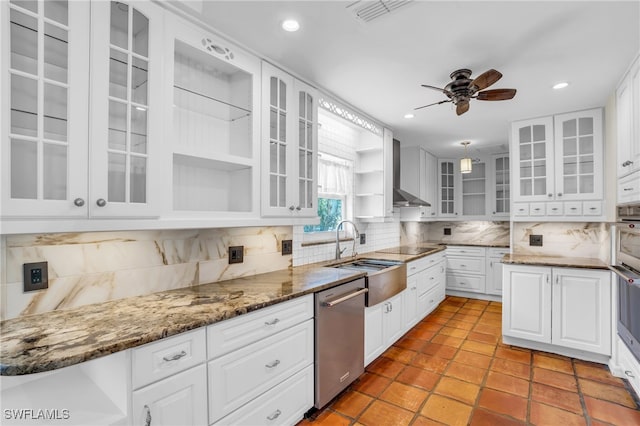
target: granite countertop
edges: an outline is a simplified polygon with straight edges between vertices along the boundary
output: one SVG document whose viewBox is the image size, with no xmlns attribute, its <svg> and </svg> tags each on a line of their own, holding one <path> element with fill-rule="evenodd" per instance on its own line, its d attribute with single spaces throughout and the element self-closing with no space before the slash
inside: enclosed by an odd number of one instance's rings
<svg viewBox="0 0 640 426">
<path fill-rule="evenodd" d="M 519 264 L 537 266 L 547 266 L 566 267 L 592 269 L 609 269 L 609 265 L 599 259 L 589 258 L 580 258 L 549 256 L 514 254 L 508 254 L 503 257 L 502 262 L 506 264 Z"/>
<path fill-rule="evenodd" d="M 510 246 L 509 242 L 502 242 L 490 241 L 484 242 L 480 241 L 476 242 L 472 241 L 447 241 L 443 240 L 435 241 L 436 240 L 427 242 L 429 244 L 439 245 L 462 246 L 492 247 L 493 248 L 509 248 Z"/>
<path fill-rule="evenodd" d="M 312 293 L 362 277 L 364 273 L 329 267 L 333 264 L 349 261 L 354 258 L 345 258 L 338 261 L 334 260 L 251 276 L 90 305 L 68 310 L 62 310 L 21 317 L 0 322 L 0 376 L 22 375 L 48 371 L 76 364 L 155 341 Z M 372 252 L 360 254 L 357 258 L 370 258 L 408 262 L 444 250 L 445 246 L 428 246 L 432 250 L 416 255 L 407 255 Z"/>
</svg>

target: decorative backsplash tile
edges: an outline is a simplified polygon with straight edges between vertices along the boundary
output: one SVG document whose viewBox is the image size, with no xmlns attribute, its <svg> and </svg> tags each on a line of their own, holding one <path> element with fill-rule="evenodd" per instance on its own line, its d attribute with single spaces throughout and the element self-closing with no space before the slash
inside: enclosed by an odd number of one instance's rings
<svg viewBox="0 0 640 426">
<path fill-rule="evenodd" d="M 513 253 L 518 254 L 553 256 L 564 257 L 575 257 L 596 258 L 608 263 L 610 259 L 611 245 L 610 240 L 610 225 L 606 223 L 560 222 L 513 222 Z M 539 247 L 529 245 L 529 235 L 543 235 L 543 246 Z"/>
<path fill-rule="evenodd" d="M 401 231 L 401 244 L 413 244 L 425 242 L 439 242 L 452 244 L 461 243 L 467 243 L 493 245 L 509 245 L 509 237 L 510 227 L 509 222 L 467 221 L 453 221 L 449 222 L 402 222 Z M 445 235 L 445 228 L 450 229 L 451 235 Z"/>
<path fill-rule="evenodd" d="M 4 269 L 1 290 L 2 300 L 1 319 L 73 307 L 157 292 L 177 288 L 285 269 L 291 266 L 293 256 L 280 254 L 281 240 L 294 238 L 292 226 L 272 227 L 220 228 L 215 229 L 43 234 L 20 235 L 3 237 L 4 255 Z M 22 263 L 48 261 L 50 287 L 46 290 L 27 293 L 22 292 Z M 227 250 L 230 245 L 244 245 L 244 263 L 228 265 Z"/>
</svg>

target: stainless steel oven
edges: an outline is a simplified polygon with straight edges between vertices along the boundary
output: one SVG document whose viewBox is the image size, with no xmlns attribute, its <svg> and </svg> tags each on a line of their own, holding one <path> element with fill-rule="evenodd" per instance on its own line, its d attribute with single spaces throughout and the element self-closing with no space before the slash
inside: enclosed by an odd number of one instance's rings
<svg viewBox="0 0 640 426">
<path fill-rule="evenodd" d="M 617 325 L 618 334 L 636 358 L 640 361 L 640 205 L 618 206 L 618 215 L 619 221 L 616 226 L 616 262 L 611 268 L 617 275 L 618 302 Z"/>
</svg>

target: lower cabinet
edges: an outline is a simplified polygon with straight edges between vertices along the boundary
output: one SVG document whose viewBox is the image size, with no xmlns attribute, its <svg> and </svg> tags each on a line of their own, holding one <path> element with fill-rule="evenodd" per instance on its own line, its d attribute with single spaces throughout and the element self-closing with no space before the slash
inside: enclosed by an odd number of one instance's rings
<svg viewBox="0 0 640 426">
<path fill-rule="evenodd" d="M 503 268 L 502 259 L 504 255 L 509 254 L 509 249 L 497 248 L 487 248 L 486 281 L 486 293 L 491 295 L 502 296 L 502 266 Z"/>
<path fill-rule="evenodd" d="M 609 271 L 582 269 L 518 265 L 503 265 L 503 336 L 552 345 L 548 348 L 564 348 L 604 355 L 611 355 L 611 281 Z"/>
<path fill-rule="evenodd" d="M 448 246 L 446 250 L 447 273 L 446 284 L 447 291 L 448 290 L 477 293 L 485 293 L 486 278 L 485 274 L 486 258 L 486 249 L 483 247 Z"/>
<path fill-rule="evenodd" d="M 133 418 L 131 423 L 142 425 L 177 425 L 192 426 L 203 425 L 207 423 L 207 388 L 206 365 L 199 365 L 133 392 L 132 405 Z"/>
<path fill-rule="evenodd" d="M 404 334 L 405 330 L 403 320 L 403 292 L 374 306 L 365 308 L 365 366 L 371 362 L 381 354 Z"/>
</svg>

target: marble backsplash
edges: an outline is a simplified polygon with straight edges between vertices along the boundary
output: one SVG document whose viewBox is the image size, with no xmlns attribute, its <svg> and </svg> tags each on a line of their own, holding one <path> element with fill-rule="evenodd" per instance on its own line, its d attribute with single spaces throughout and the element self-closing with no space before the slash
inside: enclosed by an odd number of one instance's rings
<svg viewBox="0 0 640 426">
<path fill-rule="evenodd" d="M 484 244 L 489 245 L 503 245 L 508 246 L 510 242 L 510 226 L 509 222 L 498 221 L 494 222 L 488 221 L 452 221 L 450 222 L 402 222 L 401 227 L 401 244 L 405 245 L 426 242 L 439 242 L 452 244 L 461 243 L 471 243 L 480 245 Z M 449 228 L 451 231 L 451 235 L 444 235 L 444 228 Z"/>
<path fill-rule="evenodd" d="M 569 257 L 597 258 L 609 264 L 611 257 L 610 224 L 604 223 L 564 222 L 514 222 L 512 232 L 512 250 L 514 254 Z M 529 246 L 529 235 L 543 235 L 543 246 Z"/>
<path fill-rule="evenodd" d="M 282 239 L 293 239 L 293 228 L 289 226 L 276 227 L 259 227 L 188 230 L 38 234 L 3 236 L 3 270 L 1 286 L 0 319 L 4 319 L 118 299 L 278 270 L 291 267 L 292 255 L 281 255 L 280 248 Z M 49 286 L 47 290 L 24 293 L 22 281 L 22 263 L 48 261 Z M 228 246 L 244 245 L 244 263 L 228 265 Z"/>
</svg>

